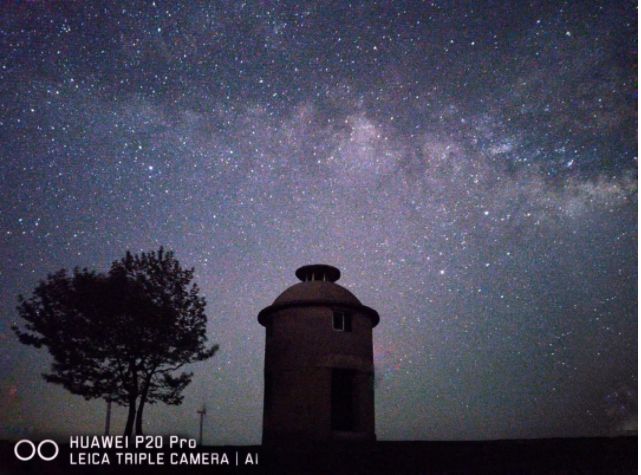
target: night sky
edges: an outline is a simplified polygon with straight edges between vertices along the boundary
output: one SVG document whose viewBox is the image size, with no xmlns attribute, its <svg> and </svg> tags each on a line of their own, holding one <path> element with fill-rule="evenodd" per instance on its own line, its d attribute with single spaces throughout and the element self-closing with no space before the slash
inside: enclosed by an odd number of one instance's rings
<svg viewBox="0 0 641 475">
<path fill-rule="evenodd" d="M 183 265 L 194 268 L 208 306 L 210 340 L 222 347 L 212 360 L 191 367 L 197 372 L 181 407 L 157 405 L 145 412 L 147 432 L 197 435 L 199 406 L 207 404 L 206 443 L 259 443 L 262 417 L 264 330 L 255 317 L 296 279 L 293 271 L 303 264 L 322 262 L 341 268 L 341 283 L 381 314 L 381 323 L 374 331 L 377 436 L 381 439 L 470 439 L 610 435 L 637 428 L 637 15 L 635 2 L 480 1 L 388 2 L 83 2 L 15 1 L 0 6 L 0 437 L 103 432 L 105 402 L 87 402 L 41 380 L 50 360 L 46 351 L 20 345 L 11 330 L 18 293 L 29 294 L 39 279 L 60 268 L 84 266 L 104 271 L 127 251 L 172 248 Z M 124 426 L 125 410 L 119 407 L 111 424 L 117 434 Z"/>
</svg>

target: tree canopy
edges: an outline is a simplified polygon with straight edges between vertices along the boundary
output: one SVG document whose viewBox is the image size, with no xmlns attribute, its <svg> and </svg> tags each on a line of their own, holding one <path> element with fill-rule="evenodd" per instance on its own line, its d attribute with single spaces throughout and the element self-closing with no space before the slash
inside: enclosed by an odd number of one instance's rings
<svg viewBox="0 0 641 475">
<path fill-rule="evenodd" d="M 171 250 L 167 252 L 161 247 L 158 251 L 133 255 L 129 252 L 120 260 L 114 262 L 107 274 L 76 268 L 71 275 L 62 269 L 41 281 L 28 299 L 19 296 L 18 312 L 24 323 L 24 328 L 13 327 L 21 342 L 38 348 L 46 346 L 54 359 L 49 373 L 42 375 L 45 379 L 87 399 L 100 398 L 130 407 L 125 434 L 130 435 L 135 425 L 136 433 L 142 433 L 142 419 L 145 403 L 181 404 L 182 392 L 192 380 L 193 373 L 176 372 L 186 364 L 211 358 L 218 349 L 217 345 L 207 346 L 205 301 L 193 279 L 194 269 L 183 269 Z"/>
</svg>

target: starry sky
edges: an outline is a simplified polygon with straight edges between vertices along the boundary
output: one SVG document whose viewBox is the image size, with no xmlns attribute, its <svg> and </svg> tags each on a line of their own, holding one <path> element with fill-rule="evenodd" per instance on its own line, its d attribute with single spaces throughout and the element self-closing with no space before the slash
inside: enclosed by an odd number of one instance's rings
<svg viewBox="0 0 641 475">
<path fill-rule="evenodd" d="M 262 417 L 264 330 L 256 314 L 295 281 L 295 268 L 320 261 L 341 268 L 343 284 L 382 315 L 374 334 L 377 436 L 389 440 L 484 439 L 618 434 L 637 427 L 637 18 L 635 2 L 491 1 L 378 2 L 156 2 L 4 2 L 0 19 L 0 437 L 102 433 L 105 402 L 88 402 L 40 379 L 50 360 L 46 351 L 20 345 L 11 330 L 18 293 L 29 294 L 39 280 L 57 269 L 84 266 L 104 271 L 127 251 L 172 248 L 183 265 L 196 268 L 196 280 L 208 302 L 209 336 L 222 347 L 212 360 L 192 366 L 196 374 L 181 406 L 154 406 L 145 412 L 147 432 L 197 435 L 199 406 L 206 403 L 205 443 L 259 443 Z M 126 411 L 116 408 L 112 428 L 122 431 Z"/>
</svg>

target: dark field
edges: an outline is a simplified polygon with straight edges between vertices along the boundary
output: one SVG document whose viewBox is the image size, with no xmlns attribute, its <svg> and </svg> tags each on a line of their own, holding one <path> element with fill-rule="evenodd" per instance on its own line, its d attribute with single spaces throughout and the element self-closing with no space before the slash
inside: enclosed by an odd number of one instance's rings
<svg viewBox="0 0 641 475">
<path fill-rule="evenodd" d="M 519 440 L 465 442 L 380 442 L 369 445 L 316 446 L 310 449 L 287 447 L 269 450 L 260 446 L 221 446 L 201 448 L 197 452 L 214 452 L 227 454 L 230 465 L 184 466 L 119 466 L 114 463 L 106 466 L 69 466 L 69 447 L 61 445 L 59 458 L 51 462 L 19 462 L 13 454 L 13 442 L 3 441 L 0 446 L 0 474 L 25 473 L 41 474 L 84 473 L 261 473 L 375 474 L 488 473 L 518 474 L 537 473 L 560 474 L 591 473 L 637 473 L 637 437 L 619 437 L 615 438 L 587 438 Z M 242 466 L 242 462 L 248 453 L 258 453 L 258 466 Z M 238 452 L 240 466 L 234 466 Z"/>
</svg>

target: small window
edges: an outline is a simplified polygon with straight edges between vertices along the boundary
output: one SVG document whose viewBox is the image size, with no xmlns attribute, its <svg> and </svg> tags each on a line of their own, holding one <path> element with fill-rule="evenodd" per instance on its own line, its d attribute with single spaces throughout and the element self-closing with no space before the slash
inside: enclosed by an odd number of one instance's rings
<svg viewBox="0 0 641 475">
<path fill-rule="evenodd" d="M 333 315 L 333 327 L 335 331 L 351 332 L 352 328 L 351 315 L 343 311 L 335 311 Z"/>
</svg>

